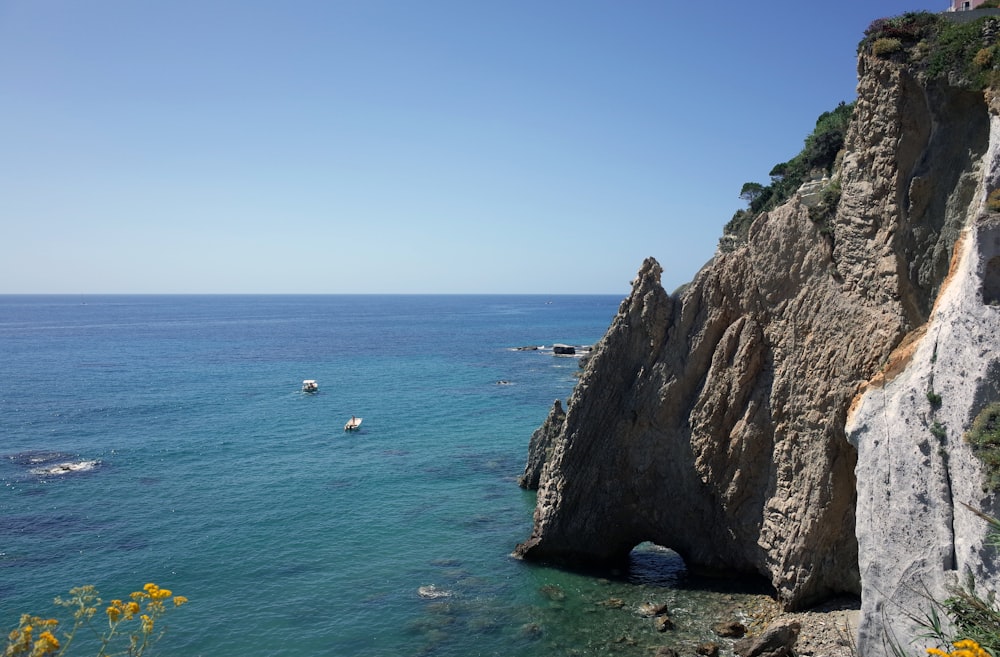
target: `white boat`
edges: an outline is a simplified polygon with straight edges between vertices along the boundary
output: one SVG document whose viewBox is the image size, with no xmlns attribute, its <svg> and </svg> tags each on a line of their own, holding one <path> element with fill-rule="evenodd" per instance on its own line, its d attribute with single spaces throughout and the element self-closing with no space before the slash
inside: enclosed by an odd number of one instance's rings
<svg viewBox="0 0 1000 657">
<path fill-rule="evenodd" d="M 309 393 L 318 391 L 318 382 L 315 380 L 303 380 L 302 385 L 302 391 Z"/>
<path fill-rule="evenodd" d="M 344 429 L 346 431 L 353 431 L 358 430 L 362 422 L 362 418 L 352 416 L 350 420 L 345 424 Z"/>
</svg>

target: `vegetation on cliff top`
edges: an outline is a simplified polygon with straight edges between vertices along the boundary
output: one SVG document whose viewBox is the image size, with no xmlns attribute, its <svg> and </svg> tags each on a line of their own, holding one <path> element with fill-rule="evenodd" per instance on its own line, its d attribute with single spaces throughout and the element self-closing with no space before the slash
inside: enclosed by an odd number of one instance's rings
<svg viewBox="0 0 1000 657">
<path fill-rule="evenodd" d="M 913 68 L 918 74 L 931 79 L 945 79 L 948 84 L 978 90 L 996 86 L 1000 79 L 1000 48 L 996 39 L 1000 34 L 1000 15 L 985 14 L 971 21 L 957 20 L 955 16 L 925 12 L 909 12 L 896 17 L 877 19 L 871 23 L 859 45 L 859 53 L 899 62 Z"/>
<path fill-rule="evenodd" d="M 973 20 L 923 11 L 906 13 L 896 17 L 876 19 L 866 30 L 858 48 L 859 53 L 899 62 L 912 68 L 917 75 L 930 79 L 944 79 L 947 84 L 977 90 L 1000 86 L 1000 15 L 985 14 Z M 726 225 L 720 245 L 725 251 L 745 240 L 752 221 L 761 213 L 773 209 L 791 197 L 801 185 L 815 175 L 832 173 L 838 154 L 843 147 L 846 131 L 855 105 L 842 103 L 837 108 L 819 116 L 814 132 L 806 138 L 803 150 L 788 162 L 778 164 L 770 171 L 771 183 L 746 182 L 739 193 L 748 204 L 748 208 L 738 210 Z M 835 207 L 839 190 L 834 181 L 828 189 L 819 214 L 827 214 Z M 980 7 L 995 6 L 1000 2 L 986 2 Z"/>
</svg>

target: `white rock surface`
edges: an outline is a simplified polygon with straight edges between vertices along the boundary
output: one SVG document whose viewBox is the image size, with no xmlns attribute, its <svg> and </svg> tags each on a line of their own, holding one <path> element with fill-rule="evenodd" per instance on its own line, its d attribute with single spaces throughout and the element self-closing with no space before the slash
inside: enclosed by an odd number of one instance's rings
<svg viewBox="0 0 1000 657">
<path fill-rule="evenodd" d="M 994 277 L 1000 264 L 1000 216 L 982 214 L 983 206 L 975 203 L 953 257 L 951 272 L 937 300 L 929 322 L 892 355 L 885 376 L 876 378 L 855 403 L 846 426 L 849 439 L 858 449 L 857 481 L 858 489 L 857 528 L 862 589 L 862 619 L 859 631 L 859 653 L 867 657 L 892 654 L 887 643 L 893 637 L 905 647 L 921 633 L 907 615 L 923 616 L 930 609 L 928 595 L 943 600 L 949 586 L 973 576 L 980 591 L 997 590 L 997 559 L 982 546 L 987 524 L 964 505 L 997 516 L 996 498 L 984 492 L 980 463 L 962 437 L 976 415 L 988 403 L 1000 399 L 1000 306 L 991 303 L 990 289 L 983 295 L 983 281 Z M 996 116 L 991 117 L 991 140 L 981 198 L 1000 174 L 997 163 L 1000 122 Z M 941 396 L 940 406 L 930 403 L 927 391 Z M 927 646 L 917 645 L 914 655 Z"/>
</svg>

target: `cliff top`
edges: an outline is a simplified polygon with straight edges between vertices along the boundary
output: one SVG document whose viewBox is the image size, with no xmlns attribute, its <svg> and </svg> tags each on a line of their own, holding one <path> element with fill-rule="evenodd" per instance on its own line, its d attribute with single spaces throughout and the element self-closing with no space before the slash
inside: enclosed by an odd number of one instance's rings
<svg viewBox="0 0 1000 657">
<path fill-rule="evenodd" d="M 979 90 L 997 86 L 1000 81 L 1000 45 L 996 42 L 1000 32 L 1000 10 L 985 9 L 969 12 L 959 20 L 954 19 L 955 14 L 938 14 L 927 12 L 909 12 L 896 17 L 876 19 L 867 29 L 858 47 L 859 53 L 890 60 L 906 65 L 926 81 L 940 79 L 953 86 Z"/>
</svg>

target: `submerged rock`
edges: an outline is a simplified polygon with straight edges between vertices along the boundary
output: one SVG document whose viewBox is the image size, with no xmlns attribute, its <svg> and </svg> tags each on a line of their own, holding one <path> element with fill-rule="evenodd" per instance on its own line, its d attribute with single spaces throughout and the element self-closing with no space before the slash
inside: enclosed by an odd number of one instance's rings
<svg viewBox="0 0 1000 657">
<path fill-rule="evenodd" d="M 638 606 L 638 614 L 645 617 L 652 617 L 666 615 L 669 613 L 668 605 L 664 603 L 644 603 Z"/>
<path fill-rule="evenodd" d="M 665 632 L 674 629 L 674 624 L 672 619 L 667 614 L 662 614 L 654 617 L 654 626 L 657 632 Z"/>
<path fill-rule="evenodd" d="M 747 630 L 746 626 L 737 621 L 729 621 L 715 624 L 712 629 L 718 636 L 728 638 L 741 638 L 746 634 Z"/>
<path fill-rule="evenodd" d="M 556 585 L 544 585 L 539 590 L 543 596 L 551 601 L 558 602 L 563 602 L 566 598 L 566 593 L 562 588 Z"/>
</svg>

